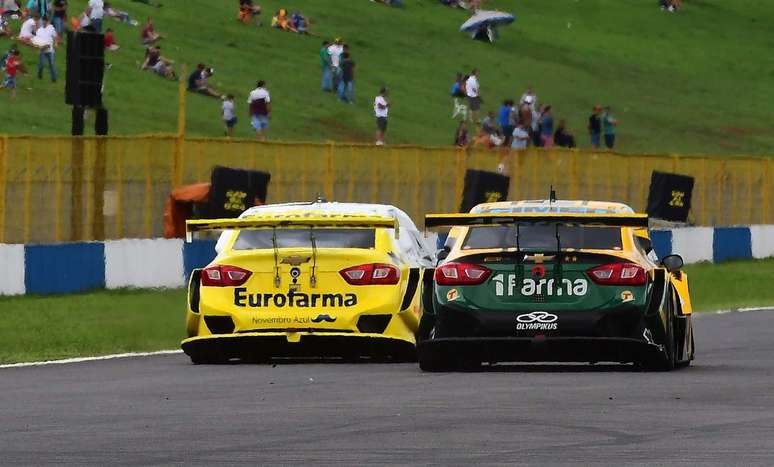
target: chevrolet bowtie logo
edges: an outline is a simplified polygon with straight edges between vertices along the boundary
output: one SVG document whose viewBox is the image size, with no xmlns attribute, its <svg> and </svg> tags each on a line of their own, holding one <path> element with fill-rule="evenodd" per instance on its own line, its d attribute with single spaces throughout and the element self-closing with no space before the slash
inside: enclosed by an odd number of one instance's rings
<svg viewBox="0 0 774 467">
<path fill-rule="evenodd" d="M 289 256 L 282 259 L 281 262 L 283 264 L 288 264 L 292 266 L 298 266 L 302 264 L 310 261 L 311 257 L 309 256 L 301 256 L 295 255 L 293 256 Z"/>
<path fill-rule="evenodd" d="M 550 261 L 554 259 L 556 257 L 552 255 L 547 256 L 541 253 L 539 254 L 529 255 L 525 255 L 525 261 L 531 261 L 535 263 L 536 264 L 542 264 L 546 261 Z"/>
</svg>

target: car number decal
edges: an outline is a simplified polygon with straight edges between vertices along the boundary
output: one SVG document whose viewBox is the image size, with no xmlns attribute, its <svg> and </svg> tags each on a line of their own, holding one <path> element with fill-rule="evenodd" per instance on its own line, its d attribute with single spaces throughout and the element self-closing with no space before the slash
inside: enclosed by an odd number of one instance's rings
<svg viewBox="0 0 774 467">
<path fill-rule="evenodd" d="M 530 278 L 523 278 L 519 288 L 517 287 L 516 280 L 516 274 L 498 274 L 491 279 L 495 284 L 495 295 L 499 297 L 520 295 L 525 296 L 543 295 L 550 296 L 584 296 L 588 291 L 588 283 L 586 279 L 579 278 L 574 280 L 564 278 L 560 283 L 554 279 L 548 279 L 542 278 L 537 280 Z"/>
</svg>

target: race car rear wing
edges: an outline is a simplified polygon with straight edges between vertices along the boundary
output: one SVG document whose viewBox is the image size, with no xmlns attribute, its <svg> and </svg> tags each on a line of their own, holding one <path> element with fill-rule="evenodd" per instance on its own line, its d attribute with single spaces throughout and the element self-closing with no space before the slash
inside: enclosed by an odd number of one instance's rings
<svg viewBox="0 0 774 467">
<path fill-rule="evenodd" d="M 606 214 L 542 213 L 455 213 L 453 214 L 429 214 L 425 216 L 425 228 L 464 226 L 506 225 L 521 224 L 567 224 L 597 226 L 609 226 L 639 228 L 648 228 L 648 214 L 633 214 L 629 213 L 621 214 L 610 213 Z"/>
<path fill-rule="evenodd" d="M 396 218 L 379 216 L 357 215 L 317 215 L 313 216 L 301 215 L 296 216 L 290 215 L 266 215 L 262 216 L 254 216 L 243 218 L 186 220 L 186 241 L 191 243 L 193 232 L 236 229 L 241 230 L 253 230 L 279 228 L 387 228 L 393 228 L 395 232 L 395 237 L 398 238 L 399 232 L 399 225 Z"/>
</svg>

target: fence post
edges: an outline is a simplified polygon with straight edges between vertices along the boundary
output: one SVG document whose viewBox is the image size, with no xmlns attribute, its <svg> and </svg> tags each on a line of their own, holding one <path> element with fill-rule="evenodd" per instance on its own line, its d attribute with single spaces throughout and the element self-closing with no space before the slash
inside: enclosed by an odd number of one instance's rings
<svg viewBox="0 0 774 467">
<path fill-rule="evenodd" d="M 29 138 L 27 141 L 27 149 L 25 163 L 24 191 L 23 202 L 24 213 L 23 216 L 23 243 L 27 244 L 30 240 L 30 230 L 32 203 L 31 205 L 32 187 L 32 142 Z"/>
<path fill-rule="evenodd" d="M 178 123 L 174 151 L 172 182 L 173 187 L 178 188 L 182 183 L 183 150 L 186 125 L 186 80 L 180 79 L 178 89 Z M 182 76 L 186 76 L 187 71 L 185 66 L 183 66 Z"/>
<path fill-rule="evenodd" d="M 456 151 L 456 168 L 455 191 L 455 201 L 454 212 L 458 211 L 462 205 L 464 186 L 466 167 L 466 150 L 461 148 Z"/>
<path fill-rule="evenodd" d="M 762 207 L 763 213 L 762 224 L 768 224 L 770 219 L 770 211 L 771 207 L 770 203 L 771 187 L 771 178 L 772 173 L 771 168 L 771 159 L 762 161 L 763 167 L 763 174 L 764 178 L 763 185 L 763 200 Z"/>
<path fill-rule="evenodd" d="M 335 149 L 335 141 L 327 141 L 326 165 L 325 182 L 324 188 L 325 192 L 325 198 L 330 201 L 334 200 L 335 167 L 334 165 Z"/>
<path fill-rule="evenodd" d="M 7 181 L 6 168 L 6 164 L 8 148 L 8 136 L 3 134 L 0 138 L 0 244 L 5 242 L 5 229 L 6 205 L 6 187 Z"/>
</svg>

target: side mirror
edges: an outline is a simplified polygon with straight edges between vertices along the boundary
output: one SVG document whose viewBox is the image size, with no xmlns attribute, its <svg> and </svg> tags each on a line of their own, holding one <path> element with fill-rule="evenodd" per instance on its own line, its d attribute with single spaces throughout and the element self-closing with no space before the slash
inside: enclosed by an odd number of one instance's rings
<svg viewBox="0 0 774 467">
<path fill-rule="evenodd" d="M 684 264 L 683 258 L 679 255 L 674 254 L 663 257 L 661 264 L 671 273 L 680 270 Z"/>
<path fill-rule="evenodd" d="M 447 258 L 450 251 L 450 249 L 448 246 L 444 246 L 443 248 L 437 251 L 436 256 L 439 261 Z"/>
</svg>

